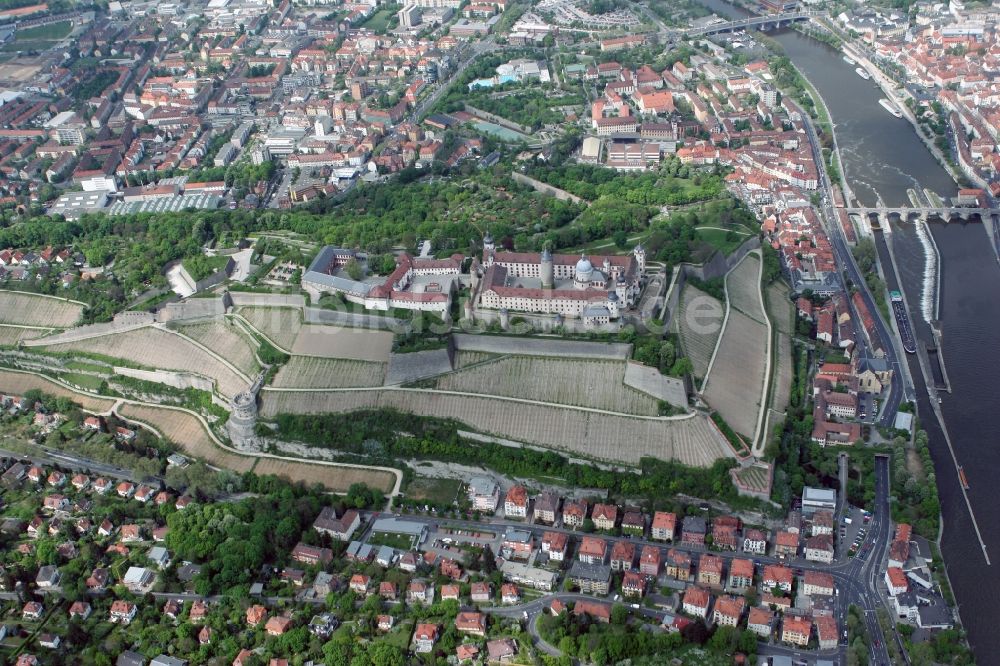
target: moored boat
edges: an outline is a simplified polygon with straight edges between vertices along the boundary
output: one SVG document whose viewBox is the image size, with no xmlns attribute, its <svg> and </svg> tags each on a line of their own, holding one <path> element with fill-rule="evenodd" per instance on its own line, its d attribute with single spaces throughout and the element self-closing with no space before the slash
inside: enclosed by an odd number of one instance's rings
<svg viewBox="0 0 1000 666">
<path fill-rule="evenodd" d="M 856 61 L 848 55 L 844 54 L 843 59 L 847 64 L 852 65 L 852 66 L 856 64 Z"/>
<path fill-rule="evenodd" d="M 969 488 L 969 484 L 966 477 L 963 466 L 959 466 L 958 470 L 960 481 L 962 485 L 963 489 L 968 490 Z"/>
<path fill-rule="evenodd" d="M 857 67 L 855 70 L 858 75 L 865 80 L 869 80 L 871 77 L 869 73 L 862 67 Z"/>
<path fill-rule="evenodd" d="M 902 118 L 902 113 L 899 108 L 895 106 L 892 102 L 885 98 L 879 100 L 879 104 L 893 115 L 898 118 Z"/>
</svg>

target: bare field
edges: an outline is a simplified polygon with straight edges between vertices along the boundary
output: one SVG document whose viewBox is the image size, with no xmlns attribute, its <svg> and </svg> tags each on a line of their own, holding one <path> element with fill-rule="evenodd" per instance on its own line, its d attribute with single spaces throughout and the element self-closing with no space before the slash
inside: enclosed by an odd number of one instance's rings
<svg viewBox="0 0 1000 666">
<path fill-rule="evenodd" d="M 765 325 L 732 308 L 706 387 L 703 392 L 705 400 L 716 409 L 736 432 L 749 438 L 754 437 L 760 404 L 766 366 L 767 329 Z"/>
<path fill-rule="evenodd" d="M 266 390 L 262 392 L 262 415 L 267 419 L 279 413 L 347 413 L 364 409 L 392 408 L 418 415 L 457 420 L 478 431 L 510 439 L 622 464 L 636 465 L 644 455 L 666 460 L 673 459 L 691 466 L 709 466 L 717 459 L 731 456 L 730 449 L 703 415 L 699 414 L 683 419 L 646 419 L 492 399 L 488 397 L 450 395 L 420 391 L 384 390 L 291 393 Z"/>
<path fill-rule="evenodd" d="M 255 349 L 250 341 L 227 319 L 222 319 L 209 322 L 184 325 L 175 328 L 178 332 L 195 340 L 221 356 L 248 375 L 253 376 L 260 372 L 260 367 L 255 358 L 254 353 Z"/>
<path fill-rule="evenodd" d="M 791 395 L 791 387 L 793 376 L 793 361 L 790 337 L 784 333 L 778 333 L 777 340 L 776 359 L 777 365 L 773 376 L 775 383 L 773 393 L 771 408 L 778 412 L 785 412 L 789 403 Z"/>
<path fill-rule="evenodd" d="M 385 377 L 386 364 L 366 361 L 358 361 L 343 359 L 332 359 L 304 356 L 292 356 L 290 360 L 282 366 L 274 378 L 272 385 L 281 388 L 341 388 L 382 386 Z"/>
<path fill-rule="evenodd" d="M 0 345 L 16 346 L 19 341 L 24 340 L 37 338 L 48 333 L 44 330 L 28 328 L 22 328 L 14 326 L 6 326 L 0 325 Z"/>
<path fill-rule="evenodd" d="M 119 415 L 126 420 L 131 419 L 147 424 L 155 428 L 166 438 L 182 449 L 185 453 L 198 458 L 210 465 L 239 472 L 249 471 L 254 463 L 254 457 L 238 455 L 227 451 L 216 445 L 209 436 L 201 422 L 194 416 L 185 412 L 169 408 L 125 403 L 117 410 Z"/>
<path fill-rule="evenodd" d="M 94 412 L 102 412 L 111 408 L 114 404 L 114 400 L 88 396 L 75 392 L 41 376 L 6 370 L 0 370 L 0 393 L 16 395 L 21 395 L 30 390 L 38 390 L 57 397 L 65 397 L 80 405 L 83 409 Z"/>
<path fill-rule="evenodd" d="M 120 359 L 147 367 L 191 373 L 212 378 L 220 394 L 229 398 L 246 388 L 248 382 L 217 359 L 180 336 L 153 327 L 145 327 L 140 329 L 72 342 L 46 346 L 46 351 L 59 352 L 86 352 Z"/>
<path fill-rule="evenodd" d="M 599 361 L 577 359 L 569 360 L 538 357 L 511 356 L 445 375 L 438 380 L 437 389 L 504 396 L 598 409 L 627 414 L 654 416 L 658 415 L 658 403 L 655 398 L 624 385 L 625 362 Z"/>
<path fill-rule="evenodd" d="M 387 331 L 320 325 L 305 325 L 300 328 L 291 349 L 293 354 L 378 362 L 387 362 L 392 349 L 393 334 Z"/>
<path fill-rule="evenodd" d="M 727 276 L 726 282 L 729 299 L 732 307 L 761 322 L 765 322 L 765 314 L 762 307 L 759 291 L 760 287 L 760 261 L 755 254 L 747 254 L 744 258 Z"/>
<path fill-rule="evenodd" d="M 61 299 L 19 292 L 0 290 L 0 324 L 14 324 L 58 328 L 68 328 L 74 326 L 79 319 L 84 309 L 82 305 Z"/>
<path fill-rule="evenodd" d="M 790 289 L 783 281 L 779 280 L 771 284 L 765 292 L 768 312 L 772 325 L 781 333 L 791 336 L 794 332 L 795 308 L 789 297 Z"/>
<path fill-rule="evenodd" d="M 281 460 L 269 458 L 260 458 L 254 470 L 255 474 L 272 474 L 308 484 L 320 483 L 332 492 L 346 492 L 352 484 L 362 483 L 386 493 L 391 492 L 395 483 L 395 476 L 388 471 L 360 468 L 356 468 Z"/>
<path fill-rule="evenodd" d="M 725 309 L 723 304 L 717 299 L 691 285 L 685 285 L 681 294 L 678 318 L 678 329 L 685 354 L 691 359 L 695 376 L 705 377 L 711 358 L 720 335 Z"/>
<path fill-rule="evenodd" d="M 300 309 L 284 307 L 239 307 L 235 312 L 245 319 L 256 329 L 276 345 L 286 350 L 291 350 L 296 340 L 299 330 L 302 326 L 302 313 Z"/>
</svg>

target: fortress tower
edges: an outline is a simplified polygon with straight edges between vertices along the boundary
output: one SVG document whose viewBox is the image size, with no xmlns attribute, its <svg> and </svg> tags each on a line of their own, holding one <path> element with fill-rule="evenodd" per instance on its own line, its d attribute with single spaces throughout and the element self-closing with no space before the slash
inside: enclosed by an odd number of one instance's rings
<svg viewBox="0 0 1000 666">
<path fill-rule="evenodd" d="M 553 258 L 551 253 L 547 247 L 542 252 L 540 256 L 540 269 L 541 285 L 543 289 L 552 289 L 554 286 L 554 273 Z"/>
</svg>

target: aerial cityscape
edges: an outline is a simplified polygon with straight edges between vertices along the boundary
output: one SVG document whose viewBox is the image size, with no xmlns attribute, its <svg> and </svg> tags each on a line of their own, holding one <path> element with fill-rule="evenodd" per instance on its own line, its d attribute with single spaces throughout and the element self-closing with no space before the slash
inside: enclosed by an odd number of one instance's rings
<svg viewBox="0 0 1000 666">
<path fill-rule="evenodd" d="M 1000 389 L 1000 100 L 1000 3 L 981 0 L 378 0 L 51 0 L 0 1 L 0 663 L 13 665 L 216 666 L 592 665 L 917 666 L 995 664 L 1000 516 L 990 490 L 1000 467 Z"/>
</svg>

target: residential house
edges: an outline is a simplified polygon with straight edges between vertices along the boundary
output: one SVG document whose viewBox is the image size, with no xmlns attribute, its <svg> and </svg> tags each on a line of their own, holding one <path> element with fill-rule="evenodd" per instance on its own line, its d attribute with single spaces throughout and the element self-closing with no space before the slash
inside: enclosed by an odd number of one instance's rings
<svg viewBox="0 0 1000 666">
<path fill-rule="evenodd" d="M 621 587 L 622 596 L 629 597 L 642 597 L 645 591 L 646 579 L 644 575 L 640 573 L 630 571 L 626 571 L 623 575 Z"/>
<path fill-rule="evenodd" d="M 692 586 L 687 589 L 683 597 L 682 608 L 686 614 L 705 619 L 707 618 L 711 599 L 711 596 L 708 590 L 697 586 Z"/>
<path fill-rule="evenodd" d="M 767 551 L 767 540 L 764 532 L 757 529 L 748 529 L 744 532 L 743 545 L 743 551 L 747 553 L 765 555 Z"/>
<path fill-rule="evenodd" d="M 700 546 L 704 545 L 707 532 L 707 525 L 705 519 L 699 516 L 689 516 L 684 518 L 682 525 L 682 543 L 689 546 Z"/>
<path fill-rule="evenodd" d="M 484 637 L 486 633 L 486 617 L 483 613 L 466 611 L 458 614 L 455 619 L 455 627 L 461 633 L 469 634 L 481 637 Z"/>
<path fill-rule="evenodd" d="M 580 561 L 590 564 L 603 564 L 607 555 L 607 543 L 603 538 L 588 536 L 584 536 L 581 540 L 580 545 L 578 549 L 577 556 Z"/>
<path fill-rule="evenodd" d="M 460 586 L 455 584 L 446 584 L 441 586 L 440 595 L 442 601 L 453 600 L 458 601 L 460 598 Z"/>
<path fill-rule="evenodd" d="M 770 590 L 777 588 L 784 592 L 791 592 L 793 581 L 793 573 L 791 569 L 782 565 L 766 565 L 763 570 L 761 580 L 765 590 Z"/>
<path fill-rule="evenodd" d="M 378 615 L 376 619 L 377 623 L 377 627 L 379 631 L 385 632 L 390 631 L 393 627 L 395 622 L 393 617 L 389 615 Z"/>
<path fill-rule="evenodd" d="M 672 548 L 668 550 L 666 571 L 667 575 L 682 581 L 689 580 L 691 573 L 691 556 L 686 552 Z"/>
<path fill-rule="evenodd" d="M 603 564 L 591 564 L 577 560 L 571 566 L 567 576 L 570 584 L 578 588 L 582 593 L 589 594 L 605 595 L 609 592 L 611 579 L 611 567 Z"/>
<path fill-rule="evenodd" d="M 192 605 L 189 614 L 189 621 L 193 624 L 199 624 L 203 622 L 207 619 L 209 612 L 209 607 L 207 602 L 203 600 L 196 600 Z"/>
<path fill-rule="evenodd" d="M 477 582 L 471 584 L 471 600 L 475 603 L 489 603 L 492 599 L 492 593 L 491 584 L 487 582 Z"/>
<path fill-rule="evenodd" d="M 50 589 L 58 585 L 60 581 L 60 574 L 58 568 L 53 565 L 44 565 L 38 570 L 35 581 L 36 584 L 39 589 Z"/>
<path fill-rule="evenodd" d="M 812 623 L 808 618 L 790 615 L 786 615 L 782 620 L 781 633 L 781 642 L 803 647 L 807 646 L 811 635 Z"/>
<path fill-rule="evenodd" d="M 885 583 L 890 596 L 894 597 L 906 593 L 910 587 L 906 576 L 901 568 L 891 566 L 886 569 L 884 576 Z"/>
<path fill-rule="evenodd" d="M 501 555 L 507 559 L 521 559 L 526 560 L 530 558 L 534 550 L 534 545 L 532 533 L 526 530 L 507 529 L 501 544 Z"/>
<path fill-rule="evenodd" d="M 597 503 L 593 508 L 591 518 L 596 529 L 604 531 L 613 531 L 617 525 L 618 515 L 618 506 L 612 505 Z"/>
<path fill-rule="evenodd" d="M 520 603 L 521 597 L 517 586 L 512 583 L 504 583 L 501 588 L 501 604 L 510 605 Z"/>
<path fill-rule="evenodd" d="M 398 587 L 395 582 L 387 581 L 382 581 L 379 585 L 379 596 L 384 600 L 394 602 L 398 599 Z"/>
<path fill-rule="evenodd" d="M 640 511 L 626 511 L 622 518 L 622 533 L 642 537 L 645 532 L 645 517 Z"/>
<path fill-rule="evenodd" d="M 313 523 L 313 529 L 320 533 L 327 534 L 340 541 L 350 541 L 351 537 L 360 524 L 360 514 L 354 510 L 347 510 L 338 518 L 334 507 L 324 507 Z"/>
<path fill-rule="evenodd" d="M 568 536 L 560 532 L 544 532 L 542 538 L 541 551 L 548 554 L 549 559 L 559 562 L 564 561 L 568 548 Z"/>
<path fill-rule="evenodd" d="M 280 636 L 286 633 L 292 627 L 293 623 L 291 618 L 283 616 L 273 616 L 265 624 L 265 631 L 270 636 Z"/>
<path fill-rule="evenodd" d="M 573 616 L 587 615 L 593 620 L 607 624 L 610 623 L 611 613 L 611 608 L 609 604 L 586 600 L 581 600 L 575 603 L 573 611 Z"/>
<path fill-rule="evenodd" d="M 246 611 L 245 616 L 247 625 L 251 627 L 257 627 L 267 618 L 267 610 L 264 606 L 257 604 L 249 607 Z"/>
<path fill-rule="evenodd" d="M 112 604 L 109 616 L 109 620 L 113 623 L 129 624 L 134 618 L 137 611 L 137 606 L 133 603 L 122 600 L 115 600 Z"/>
<path fill-rule="evenodd" d="M 748 629 L 762 638 L 769 639 L 772 633 L 775 616 L 771 609 L 760 607 L 755 607 L 750 609 L 747 625 Z"/>
<path fill-rule="evenodd" d="M 626 571 L 632 568 L 635 559 L 636 549 L 635 544 L 630 541 L 620 540 L 614 543 L 611 552 L 611 558 L 610 563 L 613 570 L 618 571 Z"/>
<path fill-rule="evenodd" d="M 571 528 L 578 528 L 583 526 L 584 522 L 587 518 L 589 508 L 586 500 L 568 500 L 563 503 L 562 518 L 564 527 Z"/>
<path fill-rule="evenodd" d="M 676 513 L 658 511 L 654 514 L 651 527 L 651 537 L 653 540 L 672 541 L 676 530 Z"/>
<path fill-rule="evenodd" d="M 754 570 L 754 565 L 752 560 L 743 558 L 734 558 L 730 563 L 730 570 L 728 580 L 728 587 L 733 590 L 744 590 L 753 586 Z"/>
<path fill-rule="evenodd" d="M 429 605 L 433 603 L 434 597 L 434 589 L 432 585 L 423 581 L 412 581 L 408 584 L 407 591 L 407 602 L 411 604 L 417 603 L 421 603 L 425 605 Z"/>
<path fill-rule="evenodd" d="M 826 572 L 812 570 L 808 570 L 804 573 L 802 589 L 802 593 L 810 596 L 814 595 L 833 596 L 835 592 L 835 586 L 833 576 Z"/>
<path fill-rule="evenodd" d="M 428 653 L 432 651 L 434 644 L 437 640 L 439 635 L 439 627 L 435 624 L 421 623 L 416 626 L 413 637 L 414 647 L 414 651 L 418 653 Z"/>
<path fill-rule="evenodd" d="M 742 617 L 746 601 L 742 596 L 722 595 L 716 602 L 713 614 L 713 620 L 717 625 L 724 626 L 737 627 Z"/>
<path fill-rule="evenodd" d="M 699 560 L 697 578 L 697 583 L 702 585 L 711 586 L 718 586 L 722 584 L 723 568 L 723 562 L 722 558 L 716 555 L 706 553 L 701 556 Z"/>
<path fill-rule="evenodd" d="M 726 524 L 721 524 L 717 521 L 712 524 L 712 545 L 718 549 L 736 551 L 738 544 L 738 529 L 732 525 Z"/>
<path fill-rule="evenodd" d="M 291 558 L 296 561 L 310 566 L 317 565 L 327 565 L 333 558 L 333 553 L 331 549 L 312 546 L 299 542 L 291 552 Z"/>
<path fill-rule="evenodd" d="M 468 497 L 474 511 L 483 511 L 492 513 L 496 511 L 499 504 L 500 490 L 499 486 L 495 480 L 485 477 L 473 477 L 469 482 L 468 493 Z"/>
<path fill-rule="evenodd" d="M 363 574 L 354 574 L 349 582 L 349 589 L 356 594 L 367 594 L 370 583 L 370 577 Z"/>
<path fill-rule="evenodd" d="M 69 615 L 70 619 L 75 619 L 86 620 L 90 615 L 92 611 L 91 605 L 87 602 L 83 601 L 76 601 L 69 607 Z"/>
<path fill-rule="evenodd" d="M 799 539 L 799 535 L 794 532 L 784 530 L 777 533 L 775 539 L 775 554 L 779 557 L 794 557 L 798 555 Z"/>
<path fill-rule="evenodd" d="M 457 561 L 447 558 L 443 558 L 440 562 L 440 570 L 441 574 L 455 580 L 460 580 L 463 575 L 461 567 Z"/>
<path fill-rule="evenodd" d="M 514 639 L 507 637 L 489 641 L 486 644 L 488 659 L 488 663 L 508 663 L 514 661 L 518 653 L 518 644 Z"/>
<path fill-rule="evenodd" d="M 660 548 L 651 545 L 647 545 L 642 548 L 640 556 L 639 569 L 640 573 L 647 576 L 658 576 L 660 572 L 661 558 L 661 552 Z"/>
<path fill-rule="evenodd" d="M 558 516 L 561 498 L 558 494 L 551 492 L 544 492 L 534 499 L 533 514 L 535 523 L 541 523 L 550 525 L 554 524 Z"/>
<path fill-rule="evenodd" d="M 22 607 L 22 619 L 27 620 L 40 620 L 44 614 L 44 608 L 43 604 L 37 601 L 29 601 Z"/>
<path fill-rule="evenodd" d="M 834 554 L 834 546 L 832 534 L 822 534 L 821 535 L 809 537 L 805 543 L 804 553 L 807 560 L 830 564 L 833 560 Z"/>
<path fill-rule="evenodd" d="M 525 519 L 528 514 L 529 499 L 527 489 L 521 485 L 515 485 L 510 488 L 507 493 L 504 502 L 504 514 L 506 518 Z"/>
</svg>

